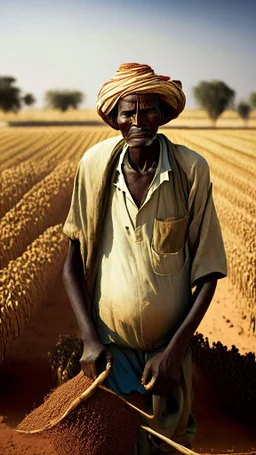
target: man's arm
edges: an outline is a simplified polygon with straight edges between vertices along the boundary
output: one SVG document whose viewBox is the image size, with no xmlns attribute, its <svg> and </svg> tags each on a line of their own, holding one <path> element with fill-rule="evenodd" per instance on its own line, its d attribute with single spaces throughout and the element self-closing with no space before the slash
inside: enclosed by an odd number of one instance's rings
<svg viewBox="0 0 256 455">
<path fill-rule="evenodd" d="M 80 360 L 81 366 L 84 372 L 88 377 L 95 378 L 99 372 L 99 362 L 104 359 L 106 363 L 111 361 L 111 355 L 102 344 L 99 339 L 92 322 L 91 313 L 91 303 L 86 295 L 83 266 L 80 249 L 80 244 L 78 240 L 72 241 L 70 243 L 68 254 L 64 265 L 63 274 L 63 281 L 72 307 L 75 314 L 80 331 L 80 335 L 84 344 L 84 351 L 81 359 Z"/>
<path fill-rule="evenodd" d="M 148 361 L 143 372 L 142 383 L 144 385 L 148 384 L 152 378 L 156 378 L 154 384 L 151 390 L 152 393 L 158 395 L 165 395 L 169 392 L 172 385 L 179 383 L 180 377 L 182 359 L 185 351 L 192 337 L 204 316 L 212 300 L 217 284 L 217 274 L 210 274 L 198 281 L 195 292 L 193 294 L 192 306 L 191 309 L 173 337 L 166 349 Z"/>
<path fill-rule="evenodd" d="M 170 345 L 176 346 L 181 355 L 183 355 L 188 344 L 203 318 L 211 302 L 214 295 L 217 284 L 217 279 L 216 274 L 211 274 L 204 277 L 198 281 L 196 288 L 192 296 L 192 307 L 185 319 L 175 334 L 171 341 Z"/>
</svg>

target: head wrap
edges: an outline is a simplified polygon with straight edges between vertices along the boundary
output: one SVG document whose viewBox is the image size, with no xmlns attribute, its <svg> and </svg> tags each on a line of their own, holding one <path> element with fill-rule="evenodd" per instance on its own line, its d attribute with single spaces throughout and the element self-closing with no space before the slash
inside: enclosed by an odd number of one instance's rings
<svg viewBox="0 0 256 455">
<path fill-rule="evenodd" d="M 164 108 L 164 114 L 160 126 L 177 117 L 181 113 L 185 106 L 186 99 L 183 91 L 181 82 L 176 80 L 171 80 L 169 76 L 156 75 L 153 69 L 148 65 L 133 63 L 127 63 L 120 66 L 113 78 L 102 86 L 98 94 L 98 98 L 96 103 L 97 111 L 104 121 L 117 130 L 118 128 L 113 117 L 113 109 L 121 98 L 131 94 L 155 94 L 159 95 L 161 103 Z"/>
</svg>

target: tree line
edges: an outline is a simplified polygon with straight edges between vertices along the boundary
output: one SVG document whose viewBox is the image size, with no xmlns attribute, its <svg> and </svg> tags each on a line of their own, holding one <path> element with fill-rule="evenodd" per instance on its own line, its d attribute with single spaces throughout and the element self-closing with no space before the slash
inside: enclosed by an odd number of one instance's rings
<svg viewBox="0 0 256 455">
<path fill-rule="evenodd" d="M 213 124 L 215 124 L 220 115 L 228 108 L 236 109 L 240 116 L 246 123 L 249 118 L 251 110 L 256 107 L 256 92 L 251 93 L 247 101 L 240 101 L 235 107 L 234 102 L 236 92 L 223 82 L 219 80 L 213 80 L 211 81 L 200 81 L 193 89 L 193 94 L 199 106 L 206 111 Z M 7 112 L 18 112 L 23 105 L 31 106 L 35 103 L 36 99 L 32 93 L 22 94 L 22 90 L 16 86 L 16 78 L 9 76 L 0 76 L 0 110 Z M 47 106 L 65 112 L 70 108 L 77 109 L 84 99 L 83 92 L 76 90 L 48 90 L 45 95 L 45 98 Z"/>
<path fill-rule="evenodd" d="M 23 95 L 21 89 L 16 86 L 16 78 L 9 76 L 0 76 L 0 110 L 3 110 L 5 112 L 17 112 L 21 109 L 22 105 L 32 106 L 36 101 L 36 99 L 33 94 L 29 93 Z M 82 102 L 84 98 L 84 94 L 77 90 L 50 90 L 45 93 L 45 98 L 47 106 L 64 112 L 70 108 L 77 109 Z"/>
</svg>

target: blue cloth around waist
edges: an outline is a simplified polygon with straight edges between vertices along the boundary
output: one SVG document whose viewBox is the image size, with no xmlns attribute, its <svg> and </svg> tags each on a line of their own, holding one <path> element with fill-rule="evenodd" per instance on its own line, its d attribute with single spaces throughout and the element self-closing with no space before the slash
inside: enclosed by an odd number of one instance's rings
<svg viewBox="0 0 256 455">
<path fill-rule="evenodd" d="M 141 379 L 143 374 L 144 368 L 147 361 L 163 349 L 161 349 L 149 353 L 125 348 L 121 348 L 112 343 L 105 346 L 111 352 L 113 359 L 111 370 L 109 375 L 104 384 L 118 394 L 128 394 L 133 391 L 137 391 L 141 394 L 147 393 L 141 383 Z"/>
</svg>

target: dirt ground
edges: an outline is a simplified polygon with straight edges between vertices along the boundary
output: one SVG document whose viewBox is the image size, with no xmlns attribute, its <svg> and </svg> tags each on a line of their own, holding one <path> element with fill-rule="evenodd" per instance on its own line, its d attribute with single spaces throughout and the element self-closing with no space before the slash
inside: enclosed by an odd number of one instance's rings
<svg viewBox="0 0 256 455">
<path fill-rule="evenodd" d="M 16 434 L 13 429 L 32 408 L 42 402 L 44 396 L 56 385 L 52 379 L 46 354 L 57 342 L 59 334 L 77 334 L 77 325 L 62 284 L 61 277 L 59 277 L 47 300 L 30 321 L 26 328 L 19 338 L 13 342 L 0 369 L 0 455 L 55 455 L 50 445 L 43 437 L 38 435 L 28 436 Z M 195 396 L 193 409 L 198 425 L 198 432 L 193 444 L 193 449 L 198 452 L 210 453 L 235 452 L 256 452 L 256 436 L 251 434 L 248 429 L 233 420 L 222 408 L 213 389 L 195 368 L 194 375 L 194 388 Z M 256 338 L 247 336 L 246 320 L 241 324 L 236 307 L 235 296 L 227 280 L 221 280 L 213 302 L 199 329 L 204 335 L 209 337 L 210 341 L 219 341 L 230 346 L 235 343 L 242 353 L 256 350 Z"/>
<path fill-rule="evenodd" d="M 219 280 L 213 301 L 210 306 L 198 329 L 198 331 L 208 337 L 210 342 L 220 341 L 230 349 L 234 343 L 242 355 L 248 352 L 256 352 L 256 336 L 252 334 L 248 335 L 249 318 L 245 317 L 242 320 L 238 310 L 238 304 L 237 298 L 233 288 L 228 279 Z M 238 302 L 241 306 L 243 302 Z"/>
</svg>

